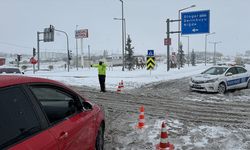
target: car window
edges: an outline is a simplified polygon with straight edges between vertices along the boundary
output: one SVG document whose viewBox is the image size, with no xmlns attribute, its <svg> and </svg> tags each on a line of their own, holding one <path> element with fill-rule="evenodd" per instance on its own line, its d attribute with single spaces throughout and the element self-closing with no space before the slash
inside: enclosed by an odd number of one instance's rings
<svg viewBox="0 0 250 150">
<path fill-rule="evenodd" d="M 21 74 L 20 70 L 17 68 L 0 68 L 0 73 L 8 73 L 6 74 L 11 73 Z"/>
<path fill-rule="evenodd" d="M 75 106 L 73 97 L 67 93 L 63 91 L 56 88 L 50 87 L 44 87 L 36 86 L 32 86 L 31 89 L 34 94 L 40 103 L 47 116 L 48 120 L 49 118 L 50 123 L 55 123 L 75 113 L 76 112 L 76 108 Z"/>
<path fill-rule="evenodd" d="M 27 137 L 33 134 L 38 131 L 40 131 L 40 124 L 34 111 L 32 105 L 26 96 L 20 88 L 16 87 L 15 88 L 11 88 L 0 90 L 0 98 L 1 96 L 0 105 L 0 119 L 1 117 L 0 126 L 0 149 L 1 149 Z"/>
<path fill-rule="evenodd" d="M 238 74 L 239 73 L 246 73 L 247 71 L 247 70 L 241 67 L 237 67 Z"/>
<path fill-rule="evenodd" d="M 234 74 L 238 74 L 238 72 L 236 68 L 237 67 L 233 67 L 231 68 L 226 72 L 228 73 L 232 73 L 234 76 Z"/>
</svg>

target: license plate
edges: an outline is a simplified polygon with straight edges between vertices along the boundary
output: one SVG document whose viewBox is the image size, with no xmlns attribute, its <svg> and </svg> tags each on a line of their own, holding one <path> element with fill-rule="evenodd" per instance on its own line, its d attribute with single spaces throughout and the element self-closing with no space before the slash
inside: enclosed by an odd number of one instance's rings
<svg viewBox="0 0 250 150">
<path fill-rule="evenodd" d="M 197 84 L 193 84 L 193 87 L 201 87 L 201 85 Z"/>
</svg>

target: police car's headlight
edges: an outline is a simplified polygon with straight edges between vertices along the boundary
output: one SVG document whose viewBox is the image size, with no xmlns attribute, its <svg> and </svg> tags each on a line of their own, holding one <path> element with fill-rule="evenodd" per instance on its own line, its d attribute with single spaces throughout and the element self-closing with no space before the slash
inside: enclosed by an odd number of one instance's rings
<svg viewBox="0 0 250 150">
<path fill-rule="evenodd" d="M 214 79 L 208 80 L 207 79 L 206 83 L 212 83 L 217 81 L 219 79 L 217 78 Z"/>
</svg>

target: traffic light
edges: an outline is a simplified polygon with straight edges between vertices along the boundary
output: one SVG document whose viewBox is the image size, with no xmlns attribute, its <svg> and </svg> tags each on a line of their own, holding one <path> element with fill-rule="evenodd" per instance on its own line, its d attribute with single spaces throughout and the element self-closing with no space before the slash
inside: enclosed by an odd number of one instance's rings
<svg viewBox="0 0 250 150">
<path fill-rule="evenodd" d="M 43 33 L 44 37 L 43 41 L 46 42 L 53 42 L 54 40 L 54 30 L 55 30 L 53 25 L 49 25 L 51 26 L 49 28 L 45 28 L 44 31 L 44 35 Z"/>
<path fill-rule="evenodd" d="M 20 62 L 21 60 L 21 55 L 17 55 L 17 61 Z"/>
<path fill-rule="evenodd" d="M 36 50 L 37 49 L 33 48 L 33 57 L 37 56 L 36 55 Z"/>
<path fill-rule="evenodd" d="M 73 54 L 72 55 L 72 50 L 69 50 L 69 60 L 72 60 Z"/>
</svg>

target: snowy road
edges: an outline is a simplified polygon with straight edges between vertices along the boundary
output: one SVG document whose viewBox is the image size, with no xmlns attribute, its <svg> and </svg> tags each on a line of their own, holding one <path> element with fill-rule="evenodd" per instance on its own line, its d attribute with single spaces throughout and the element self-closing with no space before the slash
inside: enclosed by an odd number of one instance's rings
<svg viewBox="0 0 250 150">
<path fill-rule="evenodd" d="M 86 97 L 105 108 L 106 118 L 105 150 L 114 149 L 134 150 L 141 149 L 155 149 L 155 145 L 159 143 L 160 126 L 161 122 L 166 120 L 169 132 L 169 141 L 175 145 L 176 149 L 220 149 L 225 150 L 232 149 L 250 149 L 250 89 L 244 89 L 226 93 L 225 95 L 190 92 L 188 86 L 188 78 L 177 79 L 164 82 L 152 83 L 137 89 L 129 90 L 119 94 L 115 92 L 100 93 L 99 91 L 85 87 L 73 87 Z M 142 104 L 145 108 L 146 128 L 142 131 L 135 128 L 138 121 L 139 108 Z"/>
</svg>

